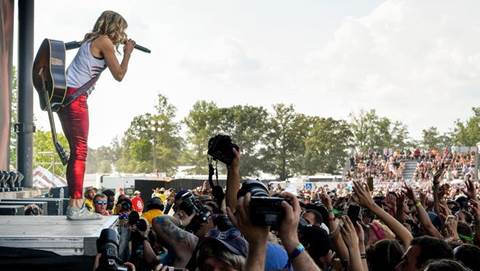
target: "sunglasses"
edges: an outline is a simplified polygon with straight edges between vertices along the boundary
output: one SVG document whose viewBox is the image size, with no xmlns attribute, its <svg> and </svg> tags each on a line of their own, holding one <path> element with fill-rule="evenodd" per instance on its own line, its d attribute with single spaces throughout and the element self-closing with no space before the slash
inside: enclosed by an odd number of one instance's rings
<svg viewBox="0 0 480 271">
<path fill-rule="evenodd" d="M 107 205 L 107 200 L 98 200 L 94 202 L 96 204 L 101 205 L 99 204 L 103 205 Z"/>
</svg>

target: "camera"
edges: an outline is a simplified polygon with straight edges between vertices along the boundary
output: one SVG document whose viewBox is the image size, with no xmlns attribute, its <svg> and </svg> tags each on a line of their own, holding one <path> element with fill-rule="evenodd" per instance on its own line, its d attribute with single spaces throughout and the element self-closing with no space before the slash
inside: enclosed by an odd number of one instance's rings
<svg viewBox="0 0 480 271">
<path fill-rule="evenodd" d="M 127 267 L 122 265 L 122 261 L 120 260 L 118 251 L 119 247 L 119 238 L 117 232 L 112 229 L 108 228 L 102 230 L 100 236 L 97 240 L 97 252 L 102 254 L 99 260 L 99 265 L 97 271 L 111 270 L 128 271 Z"/>
<path fill-rule="evenodd" d="M 136 230 L 137 229 L 140 231 L 145 232 L 147 229 L 147 223 L 144 219 L 140 219 L 138 212 L 134 211 L 132 211 L 128 216 L 128 224 L 131 226 L 136 226 Z"/>
<path fill-rule="evenodd" d="M 221 134 L 219 134 L 209 139 L 208 146 L 208 155 L 212 156 L 214 160 L 219 160 L 227 165 L 231 165 L 234 158 L 234 154 L 232 148 L 235 148 L 238 152 L 239 148 L 238 145 L 234 144 L 230 136 Z"/>
<path fill-rule="evenodd" d="M 259 181 L 249 180 L 251 181 L 245 181 L 242 186 L 237 195 L 237 197 L 241 197 L 247 194 L 248 192 L 251 193 L 250 210 L 250 218 L 253 224 L 260 226 L 271 226 L 272 229 L 278 229 L 284 217 L 284 209 L 281 204 L 285 199 L 280 197 L 269 197 L 267 186 Z"/>
<path fill-rule="evenodd" d="M 186 192 L 188 193 L 183 194 L 181 198 L 182 199 L 182 203 L 180 204 L 179 209 L 184 211 L 188 214 L 186 215 L 191 215 L 195 212 L 197 217 L 200 217 L 202 221 L 206 222 L 208 218 L 210 215 L 210 211 L 201 203 L 199 199 L 194 196 L 191 192 Z"/>
</svg>

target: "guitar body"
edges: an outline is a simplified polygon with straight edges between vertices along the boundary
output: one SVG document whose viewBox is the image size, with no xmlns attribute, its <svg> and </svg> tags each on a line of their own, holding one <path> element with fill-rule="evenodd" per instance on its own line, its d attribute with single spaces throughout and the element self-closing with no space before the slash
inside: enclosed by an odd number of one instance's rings
<svg viewBox="0 0 480 271">
<path fill-rule="evenodd" d="M 32 72 L 33 84 L 39 95 L 40 106 L 42 110 L 47 110 L 47 104 L 50 104 L 52 111 L 56 112 L 60 109 L 65 99 L 67 88 L 66 84 L 65 63 L 65 46 L 63 42 L 57 40 L 45 39 L 41 45 L 34 60 Z M 48 95 L 44 95 L 43 91 L 46 91 Z M 45 101 L 47 96 L 49 101 Z"/>
<path fill-rule="evenodd" d="M 48 113 L 53 143 L 63 165 L 66 165 L 68 161 L 68 156 L 60 144 L 57 139 L 53 112 L 60 110 L 65 99 L 67 89 L 66 85 L 65 64 L 65 46 L 63 42 L 55 40 L 45 39 L 42 43 L 38 51 L 33 64 L 32 73 L 33 84 L 39 96 L 40 105 L 42 110 L 46 110 Z"/>
</svg>

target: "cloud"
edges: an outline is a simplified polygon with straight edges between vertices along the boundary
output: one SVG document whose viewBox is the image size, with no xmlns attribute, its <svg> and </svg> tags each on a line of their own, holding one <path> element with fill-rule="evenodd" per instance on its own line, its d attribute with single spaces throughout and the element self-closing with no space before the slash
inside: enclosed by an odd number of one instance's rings
<svg viewBox="0 0 480 271">
<path fill-rule="evenodd" d="M 480 18 L 472 11 L 480 9 L 480 1 L 443 1 L 388 0 L 377 7 L 367 16 L 360 18 L 347 18 L 336 31 L 332 39 L 324 46 L 308 54 L 305 59 L 306 71 L 300 78 L 309 84 L 317 86 L 321 93 L 337 96 L 337 100 L 351 108 L 377 108 L 381 113 L 405 122 L 409 125 L 414 135 L 419 135 L 422 129 L 434 125 L 444 130 L 452 126 L 455 119 L 470 115 L 470 107 L 474 106 L 473 100 L 480 98 L 479 92 L 474 90 L 480 86 Z"/>
<path fill-rule="evenodd" d="M 186 53 L 180 64 L 182 68 L 192 75 L 197 76 L 205 76 L 217 79 L 223 81 L 245 82 L 245 77 L 255 77 L 261 69 L 260 61 L 249 54 L 240 41 L 230 38 L 220 38 L 203 46 L 195 47 Z"/>
</svg>

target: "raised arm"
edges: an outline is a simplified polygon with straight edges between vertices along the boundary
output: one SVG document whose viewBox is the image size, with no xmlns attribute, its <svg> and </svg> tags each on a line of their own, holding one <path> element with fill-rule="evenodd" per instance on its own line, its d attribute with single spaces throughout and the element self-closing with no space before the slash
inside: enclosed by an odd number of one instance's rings
<svg viewBox="0 0 480 271">
<path fill-rule="evenodd" d="M 293 266 L 293 269 L 297 271 L 315 271 L 320 270 L 308 253 L 305 250 L 299 241 L 297 230 L 300 218 L 301 208 L 298 199 L 292 194 L 287 192 L 283 192 L 282 195 L 286 200 L 281 203 L 285 211 L 285 216 L 279 228 L 279 236 L 289 256 Z"/>
<path fill-rule="evenodd" d="M 333 212 L 333 205 L 330 196 L 324 191 L 320 196 L 322 202 L 327 209 L 328 213 L 328 226 L 334 242 L 336 252 L 340 258 L 341 262 L 347 261 L 349 257 L 349 253 L 347 247 L 344 242 L 338 226 L 338 222 L 335 220 L 335 216 Z"/>
<path fill-rule="evenodd" d="M 374 202 L 367 187 L 366 187 L 359 182 L 355 181 L 353 183 L 354 196 L 357 202 L 364 207 L 369 209 L 379 217 L 395 234 L 402 242 L 405 247 L 409 247 L 410 243 L 413 238 L 412 234 L 397 220 L 392 216 L 385 211 L 379 206 Z"/>
<path fill-rule="evenodd" d="M 184 230 L 177 226 L 177 223 L 180 224 L 178 220 L 171 216 L 164 215 L 154 218 L 153 223 L 153 228 L 159 239 L 161 239 L 162 243 L 166 244 L 168 248 L 174 251 L 177 258 L 175 259 L 174 264 L 177 267 L 185 267 L 192 256 L 193 253 L 198 241 L 198 239 L 195 235 Z"/>
<path fill-rule="evenodd" d="M 413 201 L 416 207 L 418 218 L 422 226 L 428 234 L 434 237 L 438 238 L 443 239 L 443 237 L 437 229 L 435 228 L 422 204 L 416 197 L 414 192 L 411 187 L 409 187 L 405 183 L 404 188 L 406 195 L 409 199 Z"/>
<path fill-rule="evenodd" d="M 101 36 L 95 40 L 92 45 L 92 52 L 98 51 L 105 60 L 105 62 L 115 80 L 122 81 L 128 69 L 128 65 L 131 54 L 134 48 L 135 43 L 133 40 L 129 40 L 125 43 L 124 50 L 123 58 L 120 64 L 115 54 L 115 50 L 113 42 L 106 36 Z"/>
<path fill-rule="evenodd" d="M 234 148 L 232 148 L 235 156 L 231 165 L 227 167 L 227 176 L 226 199 L 226 203 L 230 210 L 234 213 L 236 209 L 237 199 L 237 194 L 240 188 L 240 153 Z"/>
</svg>

